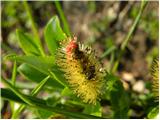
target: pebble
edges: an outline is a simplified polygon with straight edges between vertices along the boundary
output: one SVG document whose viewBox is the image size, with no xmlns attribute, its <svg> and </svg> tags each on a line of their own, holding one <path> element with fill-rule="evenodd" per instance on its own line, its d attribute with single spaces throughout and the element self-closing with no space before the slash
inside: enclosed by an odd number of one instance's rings
<svg viewBox="0 0 160 120">
<path fill-rule="evenodd" d="M 144 91 L 145 89 L 144 82 L 141 80 L 137 81 L 133 86 L 133 90 L 139 93 L 145 92 Z"/>
<path fill-rule="evenodd" d="M 133 74 L 128 72 L 123 72 L 122 75 L 122 79 L 126 81 L 131 83 L 131 84 L 135 83 L 135 80 Z"/>
</svg>

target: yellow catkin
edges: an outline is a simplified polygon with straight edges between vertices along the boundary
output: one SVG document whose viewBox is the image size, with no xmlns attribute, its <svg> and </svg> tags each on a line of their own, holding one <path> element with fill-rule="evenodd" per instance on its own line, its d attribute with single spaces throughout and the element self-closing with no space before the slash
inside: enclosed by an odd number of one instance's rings
<svg viewBox="0 0 160 120">
<path fill-rule="evenodd" d="M 159 61 L 158 60 L 154 60 L 154 62 L 153 62 L 151 71 L 152 77 L 152 90 L 155 97 L 158 102 L 159 98 Z"/>
<path fill-rule="evenodd" d="M 105 86 L 104 77 L 105 73 L 101 66 L 101 65 L 97 59 L 94 54 L 95 54 L 93 50 L 92 49 L 88 47 L 83 47 L 85 46 L 81 44 L 76 41 L 76 38 L 68 38 L 68 39 L 62 42 L 61 45 L 60 49 L 57 50 L 57 60 L 56 62 L 59 67 L 60 65 L 61 70 L 65 72 L 65 76 L 70 86 L 75 94 L 79 97 L 85 102 L 87 103 L 96 104 L 96 102 L 100 97 L 104 90 L 104 84 Z M 78 49 L 79 53 L 75 53 L 76 49 Z M 72 42 L 74 40 L 76 43 L 71 44 L 71 40 Z M 69 48 L 71 45 L 71 49 Z M 68 50 L 67 48 L 68 46 Z"/>
</svg>

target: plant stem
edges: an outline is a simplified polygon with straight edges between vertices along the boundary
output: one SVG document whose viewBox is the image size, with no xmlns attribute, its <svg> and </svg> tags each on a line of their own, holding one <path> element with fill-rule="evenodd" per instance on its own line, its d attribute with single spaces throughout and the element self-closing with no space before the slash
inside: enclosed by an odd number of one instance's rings
<svg viewBox="0 0 160 120">
<path fill-rule="evenodd" d="M 15 86 L 16 77 L 17 67 L 17 63 L 15 59 L 12 72 L 11 82 L 12 80 L 12 85 Z M 12 113 L 14 113 L 14 102 L 11 101 L 10 104 Z"/>
<path fill-rule="evenodd" d="M 36 96 L 44 86 L 50 77 L 51 76 L 48 76 L 42 80 L 31 92 L 31 96 Z M 20 113 L 25 109 L 26 105 L 22 105 L 24 104 L 20 105 L 18 109 L 13 113 L 12 118 L 12 119 L 16 119 L 19 113 Z"/>
<path fill-rule="evenodd" d="M 15 86 L 16 77 L 17 67 L 17 63 L 15 59 L 13 67 L 12 76 L 11 80 L 13 85 Z"/>
<path fill-rule="evenodd" d="M 140 10 L 132 26 L 129 31 L 129 32 L 126 37 L 125 39 L 121 45 L 121 49 L 122 51 L 126 48 L 129 41 L 130 40 L 131 40 L 132 35 L 136 28 L 139 22 L 144 9 L 147 3 L 146 1 L 142 1 L 141 4 Z"/>
<path fill-rule="evenodd" d="M 115 57 L 115 53 L 113 51 L 110 58 L 109 71 L 110 74 L 112 72 L 112 68 L 114 61 Z"/>
<path fill-rule="evenodd" d="M 142 0 L 141 3 L 140 9 L 138 15 L 137 15 L 135 20 L 128 33 L 125 39 L 121 45 L 120 52 L 118 57 L 117 60 L 116 60 L 112 70 L 112 72 L 115 72 L 117 70 L 119 63 L 120 59 L 122 56 L 126 47 L 127 47 L 128 42 L 131 40 L 132 35 L 136 28 L 139 22 L 145 7 L 147 5 L 147 1 Z"/>
<path fill-rule="evenodd" d="M 63 23 L 65 34 L 66 32 L 67 36 L 70 36 L 70 31 L 68 23 L 63 12 L 60 4 L 59 1 L 55 1 L 55 5 L 57 9 L 61 19 Z"/>
<path fill-rule="evenodd" d="M 29 18 L 31 22 L 32 28 L 32 30 L 36 39 L 36 41 L 38 48 L 40 51 L 42 56 L 45 56 L 44 52 L 42 48 L 42 47 L 38 33 L 38 30 L 34 21 L 31 10 L 27 2 L 28 1 L 23 1 L 23 4 L 27 13 Z"/>
</svg>

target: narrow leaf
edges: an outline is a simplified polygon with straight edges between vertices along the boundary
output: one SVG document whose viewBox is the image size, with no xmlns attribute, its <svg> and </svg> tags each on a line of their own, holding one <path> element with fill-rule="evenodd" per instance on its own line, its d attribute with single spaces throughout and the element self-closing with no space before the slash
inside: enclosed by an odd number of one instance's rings
<svg viewBox="0 0 160 120">
<path fill-rule="evenodd" d="M 28 104 L 31 105 L 32 105 L 31 101 L 29 100 L 21 93 L 8 81 L 2 78 L 2 82 L 8 87 L 18 96 L 24 101 Z"/>
<path fill-rule="evenodd" d="M 70 31 L 68 23 L 62 9 L 60 4 L 59 1 L 55 1 L 55 4 L 61 19 L 63 23 L 63 27 L 65 32 L 69 37 L 70 35 Z"/>
<path fill-rule="evenodd" d="M 5 88 L 1 88 L 1 94 L 2 98 L 7 99 L 5 100 L 10 100 L 23 104 L 28 105 L 24 100 L 13 91 L 10 90 Z M 20 95 L 21 93 L 24 97 L 25 95 L 25 98 L 29 100 L 29 101 L 33 103 L 46 105 L 46 101 L 41 99 L 26 95 L 22 94 L 21 92 Z"/>
<path fill-rule="evenodd" d="M 29 19 L 31 22 L 32 27 L 32 31 L 34 35 L 35 39 L 35 44 L 37 45 L 40 52 L 42 56 L 45 56 L 41 43 L 40 38 L 38 34 L 38 28 L 36 26 L 36 22 L 35 24 L 34 18 L 32 14 L 32 11 L 29 6 L 27 1 L 23 1 L 23 4 L 26 11 Z"/>
<path fill-rule="evenodd" d="M 49 78 L 49 76 L 48 76 L 44 79 L 32 90 L 31 94 L 32 96 L 36 96 L 40 91 L 46 83 Z M 12 118 L 17 118 L 18 114 L 22 112 L 25 108 L 25 105 L 20 105 L 18 109 L 13 113 Z"/>
<path fill-rule="evenodd" d="M 30 80 L 37 83 L 41 82 L 46 76 L 47 78 L 47 75 L 39 71 L 33 67 L 25 63 L 24 63 L 18 67 L 18 71 L 28 80 Z M 57 82 L 57 81 L 52 78 L 49 78 L 47 82 L 46 81 L 46 86 L 52 87 L 53 89 L 57 89 L 57 90 L 61 88 L 62 90 L 63 86 L 62 85 Z"/>
<path fill-rule="evenodd" d="M 157 106 L 153 108 L 152 109 L 147 116 L 149 119 L 156 119 L 154 118 L 158 117 L 159 110 L 159 106 Z"/>
<path fill-rule="evenodd" d="M 101 117 L 97 117 L 92 115 L 89 115 L 77 112 L 69 111 L 68 111 L 64 109 L 62 109 L 58 107 L 53 107 L 46 105 L 46 101 L 44 100 L 39 99 L 31 96 L 27 96 L 25 95 L 27 99 L 31 101 L 32 103 L 33 104 L 28 106 L 38 109 L 43 109 L 48 111 L 55 112 L 61 114 L 63 114 L 71 118 L 83 118 L 88 119 L 86 118 L 95 119 L 102 119 Z M 3 89 L 0 91 L 2 92 L 2 96 L 4 99 L 13 100 L 13 101 L 16 100 L 17 102 L 21 102 L 22 104 L 26 104 L 23 100 L 22 101 L 20 97 L 15 94 L 13 94 L 15 93 L 9 90 Z"/>
<path fill-rule="evenodd" d="M 8 55 L 8 56 L 4 58 L 14 60 L 20 61 L 20 62 L 29 64 L 30 66 L 43 73 L 43 74 L 50 75 L 50 70 L 53 74 L 54 72 L 54 77 L 52 74 L 52 78 L 57 80 L 57 78 L 63 83 L 62 85 L 66 84 L 66 81 L 62 73 L 59 69 L 54 63 L 54 57 L 52 56 L 44 56 L 46 57 L 38 56 L 22 56 L 12 55 Z"/>
<path fill-rule="evenodd" d="M 12 60 L 16 60 L 20 62 L 29 64 L 30 65 L 36 69 L 40 71 L 45 74 L 47 74 L 49 69 L 51 69 L 54 65 L 54 58 L 51 56 L 41 57 L 43 56 L 33 56 L 31 55 L 27 56 L 23 56 L 11 55 L 9 56 L 8 54 L 7 58 Z"/>
<path fill-rule="evenodd" d="M 101 117 L 102 115 L 102 110 L 101 106 L 99 102 L 98 101 L 96 105 L 92 105 L 90 104 L 86 105 L 84 110 L 83 113 L 84 113 L 97 116 Z"/>
<path fill-rule="evenodd" d="M 32 37 L 28 34 L 26 34 L 23 32 L 19 30 L 17 30 L 17 35 L 19 43 L 19 44 L 21 48 L 24 52 L 26 55 L 40 55 L 40 52 L 37 46 L 34 41 L 34 37 Z"/>
</svg>

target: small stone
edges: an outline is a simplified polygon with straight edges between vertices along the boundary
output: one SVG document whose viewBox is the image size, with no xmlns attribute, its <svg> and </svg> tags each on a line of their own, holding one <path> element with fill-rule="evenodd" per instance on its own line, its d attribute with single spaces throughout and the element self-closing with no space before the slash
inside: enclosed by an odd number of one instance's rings
<svg viewBox="0 0 160 120">
<path fill-rule="evenodd" d="M 144 82 L 141 80 L 137 81 L 133 86 L 133 90 L 140 93 L 144 92 L 145 86 L 144 87 Z"/>
<path fill-rule="evenodd" d="M 127 81 L 128 82 L 135 83 L 135 80 L 133 74 L 127 72 L 123 72 L 122 75 L 123 80 Z"/>
</svg>

